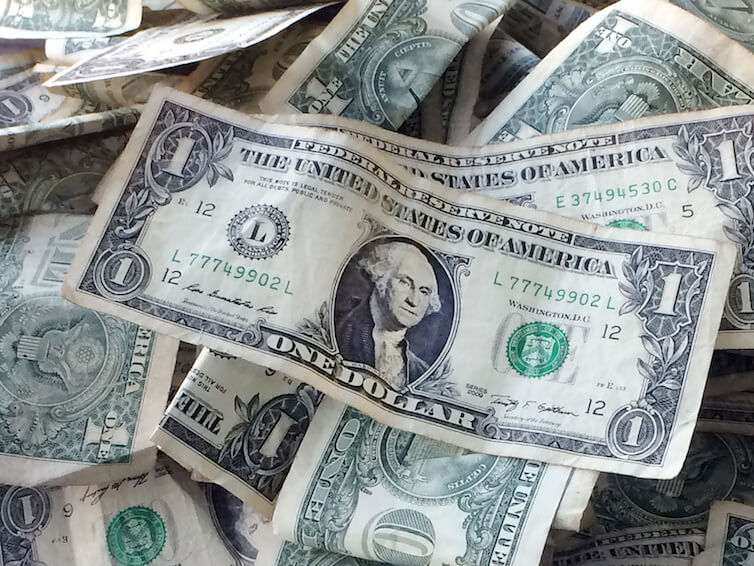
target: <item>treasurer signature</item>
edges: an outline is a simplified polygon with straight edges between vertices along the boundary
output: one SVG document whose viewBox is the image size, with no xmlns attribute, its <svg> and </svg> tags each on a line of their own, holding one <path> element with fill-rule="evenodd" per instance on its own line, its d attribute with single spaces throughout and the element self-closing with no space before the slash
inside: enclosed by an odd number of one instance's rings
<svg viewBox="0 0 754 566">
<path fill-rule="evenodd" d="M 533 407 L 541 414 L 547 413 L 552 414 L 574 416 L 579 416 L 579 414 L 569 410 L 562 405 L 555 405 L 533 400 L 528 400 L 523 402 L 508 395 L 493 395 L 491 404 L 504 407 L 504 414 L 512 413 L 520 409 L 529 409 Z"/>
</svg>

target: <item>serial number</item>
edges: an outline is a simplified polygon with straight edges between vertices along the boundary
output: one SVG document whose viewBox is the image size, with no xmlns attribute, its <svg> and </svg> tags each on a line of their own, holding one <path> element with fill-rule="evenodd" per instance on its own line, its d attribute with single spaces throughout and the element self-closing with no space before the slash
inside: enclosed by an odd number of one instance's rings
<svg viewBox="0 0 754 566">
<path fill-rule="evenodd" d="M 608 296 L 604 298 L 601 294 L 583 292 L 561 288 L 551 288 L 547 285 L 539 282 L 524 278 L 514 276 L 510 276 L 510 290 L 517 290 L 523 294 L 537 297 L 541 296 L 556 302 L 563 302 L 567 304 L 578 304 L 582 306 L 593 308 L 604 308 L 608 310 L 616 310 L 612 302 L 612 297 Z M 493 285 L 503 286 L 503 282 L 499 281 L 500 273 L 496 272 Z"/>
<path fill-rule="evenodd" d="M 678 185 L 675 178 L 669 178 L 664 181 L 657 180 L 631 184 L 626 187 L 619 187 L 593 191 L 574 192 L 569 195 L 556 195 L 556 208 L 563 208 L 585 206 L 593 202 L 599 202 L 604 201 L 608 202 L 620 199 L 629 199 L 636 198 L 642 195 L 657 194 L 668 191 L 671 192 L 677 190 Z"/>
<path fill-rule="evenodd" d="M 291 286 L 291 281 L 282 277 L 242 265 L 232 264 L 225 260 L 207 255 L 190 252 L 187 258 L 180 250 L 175 249 L 171 259 L 172 263 L 187 264 L 190 269 L 210 271 L 214 273 L 223 274 L 227 277 L 263 287 L 276 291 L 280 291 L 285 294 L 292 295 Z M 183 273 L 178 269 L 166 269 L 163 282 L 177 285 Z"/>
</svg>

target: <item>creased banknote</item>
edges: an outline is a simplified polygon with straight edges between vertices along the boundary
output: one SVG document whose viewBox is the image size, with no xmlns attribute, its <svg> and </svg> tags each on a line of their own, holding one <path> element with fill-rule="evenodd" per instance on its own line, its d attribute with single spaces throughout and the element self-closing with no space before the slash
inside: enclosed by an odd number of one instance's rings
<svg viewBox="0 0 754 566">
<path fill-rule="evenodd" d="M 0 80 L 4 79 L 12 75 L 18 74 L 30 69 L 37 63 L 41 61 L 45 58 L 43 50 L 38 48 L 31 48 L 2 54 L 2 58 L 0 58 Z"/>
<path fill-rule="evenodd" d="M 205 348 L 175 395 L 152 439 L 162 450 L 185 467 L 226 488 L 267 517 L 271 517 L 274 503 L 303 437 L 322 397 L 321 393 L 306 384 L 255 364 Z"/>
<path fill-rule="evenodd" d="M 754 357 L 745 351 L 723 350 L 716 350 L 713 355 L 704 396 L 709 397 L 722 396 L 748 390 L 754 391 Z"/>
<path fill-rule="evenodd" d="M 421 138 L 439 143 L 447 143 L 448 127 L 453 109 L 458 99 L 461 85 L 459 81 L 459 76 L 465 53 L 465 46 L 450 63 L 443 73 L 420 103 L 415 111 L 419 111 L 423 116 Z"/>
<path fill-rule="evenodd" d="M 687 564 L 705 548 L 704 532 L 712 504 L 718 500 L 735 500 L 749 505 L 754 503 L 751 487 L 754 476 L 751 465 L 754 458 L 754 438 L 734 434 L 717 434 L 698 432 L 694 436 L 685 464 L 677 477 L 667 480 L 650 480 L 611 474 L 601 474 L 592 498 L 595 521 L 583 534 L 571 538 L 555 555 L 554 566 L 586 565 L 590 566 Z M 701 561 L 699 566 L 709 566 L 714 563 Z"/>
<path fill-rule="evenodd" d="M 446 187 L 410 174 L 379 151 L 344 133 L 269 124 L 176 91 L 162 90 L 150 100 L 122 158 L 117 163 L 83 247 L 79 251 L 63 292 L 68 299 L 278 370 L 396 426 L 482 452 L 655 477 L 673 476 L 680 469 L 700 402 L 735 255 L 732 243 L 598 226 Z M 608 359 L 615 370 L 605 374 L 600 359 Z"/>
<path fill-rule="evenodd" d="M 754 51 L 754 7 L 749 0 L 669 0 L 674 4 L 678 5 L 715 26 L 728 36 Z"/>
<path fill-rule="evenodd" d="M 180 4 L 186 8 L 200 14 L 204 14 L 219 13 L 232 15 L 245 14 L 250 12 L 274 10 L 284 8 L 303 5 L 312 3 L 312 0 L 179 0 Z"/>
<path fill-rule="evenodd" d="M 259 103 L 311 41 L 319 35 L 326 26 L 326 21 L 316 14 L 294 24 L 276 35 L 256 45 L 229 53 L 203 62 L 175 88 L 207 100 L 247 113 L 260 113 Z"/>
<path fill-rule="evenodd" d="M 464 563 L 475 566 L 502 565 L 537 561 L 542 551 L 548 531 L 571 470 L 534 461 L 508 459 L 479 454 L 378 423 L 356 410 L 331 399 L 324 399 L 303 441 L 280 495 L 273 520 L 275 535 L 309 547 L 402 566 L 454 564 Z"/>
<path fill-rule="evenodd" d="M 60 212 L 88 214 L 93 212 L 95 207 L 90 197 L 99 182 L 125 146 L 128 138 L 124 132 L 108 134 L 95 134 L 83 137 L 74 137 L 54 145 L 41 145 L 10 152 L 0 153 L 0 221 L 22 214 Z"/>
<path fill-rule="evenodd" d="M 601 474 L 592 498 L 592 504 L 596 517 L 588 532 L 595 535 L 602 533 L 615 533 L 627 529 L 663 524 L 671 527 L 696 526 L 703 528 L 706 523 L 710 507 L 715 500 L 729 499 L 748 504 L 754 504 L 754 493 L 751 489 L 754 473 L 751 463 L 754 456 L 754 438 L 740 435 L 697 432 L 694 436 L 686 461 L 678 477 L 667 480 L 651 480 L 612 474 Z"/>
<path fill-rule="evenodd" d="M 123 76 L 80 83 L 49 87 L 50 92 L 61 94 L 89 104 L 90 112 L 98 112 L 145 103 L 156 86 L 175 86 L 181 81 L 182 77 L 163 73 L 149 72 L 136 75 Z"/>
<path fill-rule="evenodd" d="M 690 566 L 693 559 L 701 553 L 704 548 L 705 532 L 703 526 L 677 526 L 657 524 L 647 528 L 633 528 L 618 532 L 595 536 L 580 546 L 555 553 L 552 562 L 546 566 Z"/>
<path fill-rule="evenodd" d="M 440 111 L 435 114 L 440 118 L 429 121 L 440 125 L 440 135 L 434 137 L 422 136 L 426 140 L 452 144 L 464 139 L 469 134 L 471 110 L 480 92 L 483 60 L 488 44 L 501 19 L 498 18 L 474 36 L 461 51 L 448 68 L 421 105 L 426 106 L 435 91 L 439 93 Z"/>
<path fill-rule="evenodd" d="M 45 214 L 36 216 L 11 218 L 0 224 L 0 425 L 0 481 L 35 485 L 41 483 L 65 484 L 107 480 L 129 473 L 140 473 L 153 466 L 156 450 L 147 438 L 159 420 L 166 400 L 177 342 L 141 327 L 73 305 L 59 297 L 62 279 L 91 218 L 84 215 Z"/>
<path fill-rule="evenodd" d="M 499 26 L 488 44 L 481 72 L 480 82 L 481 86 L 478 96 L 475 101 L 468 120 L 469 128 L 463 139 L 459 136 L 456 143 L 460 144 L 471 131 L 492 112 L 513 89 L 517 86 L 540 61 L 538 57 L 523 45 L 508 35 Z"/>
<path fill-rule="evenodd" d="M 216 15 L 198 18 L 165 27 L 159 26 L 138 33 L 126 40 L 97 53 L 57 74 L 46 82 L 46 86 L 56 86 L 132 75 L 158 70 L 204 60 L 247 47 L 271 37 L 295 22 L 320 9 L 327 4 L 317 4 L 313 6 L 280 10 L 223 19 Z"/>
<path fill-rule="evenodd" d="M 205 348 L 192 367 L 182 373 L 185 378 L 152 439 L 162 450 L 191 471 L 230 490 L 260 513 L 271 517 L 274 503 L 322 395 L 306 384 L 244 360 Z M 590 495 L 598 476 L 598 472 L 576 469 L 571 475 L 553 522 L 553 528 L 578 530 L 582 524 Z"/>
<path fill-rule="evenodd" d="M 137 105 L 98 112 L 80 114 L 43 123 L 35 122 L 0 129 L 0 151 L 8 151 L 43 143 L 114 130 L 123 130 L 136 123 L 140 114 Z"/>
<path fill-rule="evenodd" d="M 694 564 L 698 566 L 746 566 L 754 561 L 754 507 L 731 501 L 718 501 L 713 504 L 710 513 L 706 535 L 704 559 L 700 556 Z"/>
<path fill-rule="evenodd" d="M 700 236 L 733 242 L 738 246 L 738 261 L 729 285 L 717 348 L 750 349 L 754 335 L 754 174 L 746 158 L 754 141 L 754 111 L 747 105 L 650 118 L 623 124 L 598 126 L 482 148 L 449 147 L 408 138 L 359 122 L 313 115 L 281 116 L 276 120 L 308 125 L 319 125 L 349 132 L 376 147 L 415 174 L 440 182 L 449 187 L 485 193 L 521 205 L 610 226 Z"/>
<path fill-rule="evenodd" d="M 261 104 L 265 113 L 327 113 L 363 120 L 396 131 L 427 94 L 468 40 L 504 13 L 512 2 L 508 0 L 484 0 L 472 2 L 455 0 L 349 0 L 318 39 L 308 47 L 282 77 Z"/>
<path fill-rule="evenodd" d="M 754 392 L 739 392 L 728 395 L 704 399 L 699 414 L 697 424 L 697 430 L 714 432 L 731 433 L 754 436 Z"/>
<path fill-rule="evenodd" d="M 13 0 L 8 0 L 4 3 L 0 21 L 0 35 L 4 38 L 27 38 L 76 37 L 116 35 L 138 27 L 141 19 L 141 3 L 137 0 L 97 0 L 87 3 L 82 3 L 71 0 L 52 2 Z"/>
<path fill-rule="evenodd" d="M 135 32 L 130 32 L 126 34 L 106 37 L 71 37 L 51 38 L 46 40 L 44 49 L 45 55 L 50 62 L 67 66 L 72 65 L 127 39 Z M 187 10 L 165 10 L 155 11 L 144 7 L 142 13 L 142 20 L 137 31 L 141 31 L 158 26 L 166 26 L 178 23 L 192 18 L 194 14 Z"/>
<path fill-rule="evenodd" d="M 0 555 L 7 566 L 30 566 L 88 564 L 100 566 L 149 565 L 156 566 L 204 566 L 211 564 L 226 566 L 253 566 L 259 547 L 264 545 L 269 527 L 263 518 L 218 486 L 202 486 L 189 480 L 187 473 L 174 463 L 162 458 L 153 469 L 123 477 L 108 483 L 63 488 L 0 486 L 0 510 L 7 519 L 0 524 Z"/>
<path fill-rule="evenodd" d="M 663 0 L 623 0 L 600 12 L 582 24 L 554 49 L 504 101 L 466 140 L 471 145 L 482 145 L 497 141 L 507 141 L 594 124 L 614 123 L 646 116 L 750 103 L 754 94 L 754 54 L 704 21 Z"/>
<path fill-rule="evenodd" d="M 507 14 L 501 25 L 502 30 L 506 32 L 540 58 L 544 57 L 574 29 L 592 14 L 593 10 L 582 4 L 568 0 L 519 0 Z"/>
<path fill-rule="evenodd" d="M 42 77 L 38 73 L 28 70 L 0 80 L 0 129 L 20 125 L 32 124 L 64 118 L 79 113 L 85 109 L 85 105 L 82 101 L 52 92 L 44 86 Z"/>
</svg>

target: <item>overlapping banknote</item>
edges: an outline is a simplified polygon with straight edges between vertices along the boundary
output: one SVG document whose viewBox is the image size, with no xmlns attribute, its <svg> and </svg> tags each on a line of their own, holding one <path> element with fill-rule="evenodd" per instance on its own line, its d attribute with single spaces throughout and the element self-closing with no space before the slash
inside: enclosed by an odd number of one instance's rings
<svg viewBox="0 0 754 566">
<path fill-rule="evenodd" d="M 50 488 L 43 486 L 26 487 L 11 485 L 0 485 L 0 508 L 6 520 L 0 523 L 0 552 L 6 565 L 90 564 L 119 566 L 138 564 L 200 566 L 213 563 L 241 566 L 252 566 L 270 528 L 264 519 L 221 488 L 212 485 L 202 486 L 191 481 L 186 471 L 162 456 L 155 466 L 141 473 L 119 477 L 113 481 L 87 485 Z"/>
<path fill-rule="evenodd" d="M 348 132 L 420 176 L 437 181 L 451 188 L 484 193 L 522 205 L 609 226 L 703 236 L 733 242 L 738 248 L 736 267 L 728 289 L 717 345 L 722 348 L 748 348 L 754 335 L 754 254 L 754 195 L 751 191 L 754 169 L 748 157 L 754 138 L 754 115 L 748 105 L 691 113 L 662 116 L 614 125 L 598 126 L 481 148 L 450 147 L 417 140 L 375 128 L 362 122 L 338 120 L 325 116 L 278 117 L 292 124 L 314 125 Z"/>
<path fill-rule="evenodd" d="M 423 0 L 352 0 L 347 3 L 321 35 L 294 62 L 261 103 L 262 110 L 267 113 L 288 112 L 325 113 L 359 119 L 393 130 L 398 129 L 432 88 L 466 42 L 502 15 L 513 3 L 509 0 L 486 0 L 471 2 L 452 0 L 427 1 Z"/>
<path fill-rule="evenodd" d="M 347 134 L 267 124 L 175 91 L 163 90 L 153 97 L 105 189 L 97 215 L 68 275 L 64 293 L 70 300 L 181 338 L 244 357 L 301 380 L 390 424 L 478 451 L 654 477 L 670 477 L 679 471 L 693 429 L 687 416 L 697 412 L 736 251 L 732 243 L 601 227 L 447 188 L 410 174 L 379 151 Z M 610 358 L 622 370 L 607 376 L 595 361 Z"/>
<path fill-rule="evenodd" d="M 185 467 L 236 494 L 263 515 L 271 517 L 274 504 L 284 480 L 323 395 L 306 384 L 252 363 L 205 348 L 182 382 L 152 439 L 161 449 Z"/>
<path fill-rule="evenodd" d="M 327 5 L 320 3 L 298 8 L 289 8 L 229 18 L 220 18 L 218 14 L 196 18 L 166 26 L 157 26 L 140 32 L 125 40 L 95 52 L 90 56 L 59 72 L 45 82 L 46 86 L 62 86 L 85 82 L 128 76 L 201 61 L 253 45 L 280 32 L 290 25 Z"/>
<path fill-rule="evenodd" d="M 0 38 L 11 38 L 92 37 L 122 33 L 138 27 L 141 19 L 141 3 L 137 0 L 116 0 L 109 2 L 97 1 L 84 4 L 72 1 L 54 2 L 46 2 L 15 0 L 9 0 L 4 3 L 0 19 Z"/>
<path fill-rule="evenodd" d="M 259 103 L 309 43 L 319 35 L 326 26 L 327 22 L 320 12 L 293 24 L 289 28 L 266 40 L 250 47 L 232 52 L 203 62 L 184 80 L 175 88 L 194 95 L 246 113 L 260 113 Z"/>
<path fill-rule="evenodd" d="M 231 491 L 261 514 L 271 517 L 278 496 L 323 395 L 307 384 L 244 360 L 205 348 L 191 368 L 182 374 L 187 376 L 176 393 L 152 439 L 162 450 L 189 470 Z M 571 474 L 553 520 L 553 528 L 578 530 L 586 518 L 589 496 L 597 479 L 597 472 L 575 469 Z"/>
<path fill-rule="evenodd" d="M 154 465 L 156 450 L 148 439 L 165 405 L 177 341 L 124 321 L 72 305 L 60 297 L 60 284 L 91 217 L 77 214 L 47 214 L 35 216 L 15 216 L 0 223 L 0 432 L 0 481 L 22 485 L 84 483 L 103 481 L 131 473 L 141 473 Z M 75 174 L 67 178 L 75 182 Z"/>
<path fill-rule="evenodd" d="M 651 0 L 624 0 L 600 11 L 569 34 L 469 136 L 465 142 L 475 145 L 529 138 L 543 134 L 595 124 L 614 123 L 642 117 L 716 107 L 751 103 L 754 80 L 751 69 L 751 51 L 731 40 L 714 26 L 667 2 Z"/>
<path fill-rule="evenodd" d="M 732 434 L 696 433 L 683 468 L 678 476 L 669 480 L 652 480 L 602 473 L 591 499 L 595 520 L 574 537 L 556 537 L 558 547 L 552 562 L 553 566 L 571 566 L 575 564 L 590 566 L 607 566 L 635 564 L 658 566 L 690 564 L 692 559 L 705 566 L 722 563 L 703 561 L 708 555 L 703 549 L 711 550 L 720 543 L 720 534 L 712 526 L 716 521 L 716 501 L 731 501 L 752 505 L 752 476 L 750 464 L 754 455 L 754 444 L 751 437 Z M 740 566 L 738 562 L 721 564 Z"/>
<path fill-rule="evenodd" d="M 712 506 L 706 533 L 705 551 L 697 556 L 694 562 L 694 566 L 744 566 L 754 560 L 754 507 L 730 501 L 719 501 Z"/>
<path fill-rule="evenodd" d="M 527 560 L 537 563 L 550 526 L 570 473 L 568 468 L 474 453 L 375 422 L 358 411 L 327 398 L 322 403 L 299 450 L 299 454 L 283 487 L 273 521 L 276 535 L 316 550 L 324 550 L 402 566 L 448 564 L 456 561 L 476 565 L 510 564 Z"/>
<path fill-rule="evenodd" d="M 117 131 L 73 137 L 55 144 L 40 144 L 20 150 L 4 152 L 0 158 L 0 222 L 22 215 L 51 212 L 89 214 L 95 210 L 90 197 L 95 188 L 125 146 L 128 139 L 126 131 Z M 4 139 L 0 133 L 0 147 L 4 140 L 29 141 L 28 137 L 22 140 L 17 140 L 24 132 Z"/>
</svg>

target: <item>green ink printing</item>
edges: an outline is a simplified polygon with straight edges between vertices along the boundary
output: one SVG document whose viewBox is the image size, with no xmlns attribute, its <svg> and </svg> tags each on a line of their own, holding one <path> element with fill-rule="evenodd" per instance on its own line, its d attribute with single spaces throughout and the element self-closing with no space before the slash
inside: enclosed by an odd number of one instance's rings
<svg viewBox="0 0 754 566">
<path fill-rule="evenodd" d="M 522 376 L 538 378 L 552 373 L 560 367 L 566 359 L 569 349 L 567 337 L 559 327 L 547 322 L 530 322 L 519 326 L 509 337 L 506 347 L 506 356 L 512 368 Z"/>
<path fill-rule="evenodd" d="M 112 557 L 122 566 L 145 566 L 154 560 L 161 552 L 166 541 L 166 530 L 164 522 L 158 513 L 149 507 L 141 506 L 130 506 L 120 511 L 112 518 L 107 527 L 106 540 L 108 550 Z"/>
</svg>

